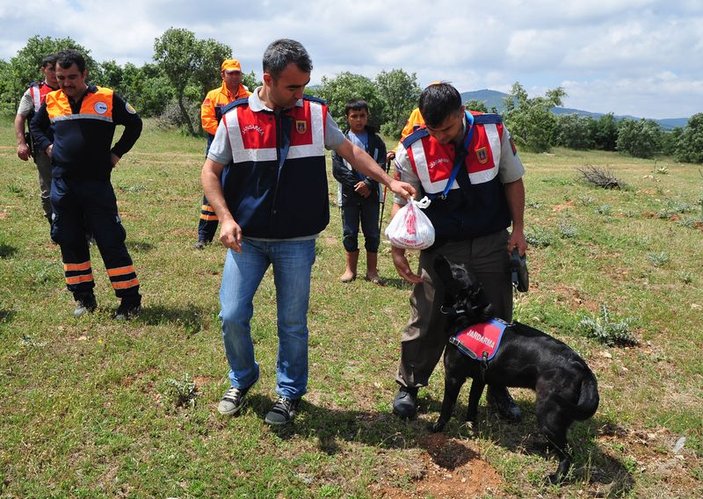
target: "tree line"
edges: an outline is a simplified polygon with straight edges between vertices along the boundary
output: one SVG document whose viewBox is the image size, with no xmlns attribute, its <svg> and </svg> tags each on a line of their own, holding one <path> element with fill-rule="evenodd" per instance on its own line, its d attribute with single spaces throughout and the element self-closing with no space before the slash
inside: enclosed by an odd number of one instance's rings
<svg viewBox="0 0 703 499">
<path fill-rule="evenodd" d="M 596 118 L 574 114 L 555 115 L 552 111 L 553 107 L 562 106 L 562 100 L 566 95 L 562 88 L 547 91 L 544 97 L 529 98 L 525 90 L 519 83 L 515 83 L 505 103 L 506 109 L 503 117 L 518 147 L 535 152 L 547 152 L 553 145 L 582 150 L 592 149 L 610 151 L 618 151 L 638 158 L 651 158 L 660 154 L 672 156 L 679 162 L 703 163 L 703 113 L 693 114 L 685 127 L 668 132 L 662 129 L 656 121 L 648 119 L 616 119 L 612 112 Z"/>
<path fill-rule="evenodd" d="M 98 62 L 90 55 L 90 51 L 70 38 L 34 37 L 8 61 L 0 60 L 0 110 L 7 115 L 14 112 L 28 83 L 41 77 L 38 69 L 44 56 L 68 48 L 79 49 L 86 57 L 90 83 L 112 88 L 124 97 L 145 117 L 154 117 L 160 125 L 178 128 L 191 135 L 202 134 L 199 116 L 199 107 L 207 91 L 221 84 L 219 67 L 223 59 L 232 58 L 232 48 L 213 39 L 198 39 L 193 32 L 182 28 L 171 28 L 155 39 L 153 61 L 139 67 L 131 63 L 120 65 L 113 60 Z M 552 108 L 561 105 L 566 93 L 561 87 L 547 91 L 544 96 L 530 97 L 517 81 L 506 99 L 503 118 L 519 148 L 535 152 L 544 152 L 555 146 L 577 149 L 594 149 L 617 151 L 637 157 L 648 158 L 661 154 L 669 155 L 682 162 L 703 163 L 703 112 L 692 116 L 685 127 L 666 132 L 654 120 L 617 120 L 612 113 L 597 118 L 577 115 L 554 115 Z M 401 69 L 383 70 L 374 79 L 347 71 L 332 77 L 323 77 L 319 86 L 309 87 L 306 92 L 327 100 L 333 117 L 344 126 L 344 105 L 351 98 L 364 98 L 369 104 L 371 113 L 370 124 L 391 140 L 398 137 L 408 116 L 417 103 L 421 90 L 415 73 L 408 73 Z M 243 74 L 243 83 L 251 89 L 261 84 L 253 70 Z M 496 112 L 480 101 L 468 101 L 467 109 Z"/>
</svg>

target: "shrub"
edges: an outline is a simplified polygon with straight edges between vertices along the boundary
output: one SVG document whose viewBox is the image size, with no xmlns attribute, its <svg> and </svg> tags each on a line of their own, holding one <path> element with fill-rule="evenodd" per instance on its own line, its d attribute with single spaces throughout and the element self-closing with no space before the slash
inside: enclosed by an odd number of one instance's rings
<svg viewBox="0 0 703 499">
<path fill-rule="evenodd" d="M 657 153 L 661 152 L 662 144 L 662 132 L 660 127 L 655 121 L 651 120 L 642 119 L 638 121 L 626 119 L 620 123 L 617 142 L 617 149 L 638 158 L 651 158 Z"/>
<path fill-rule="evenodd" d="M 647 254 L 647 258 L 654 267 L 661 267 L 668 263 L 670 259 L 668 252 L 652 252 Z"/>
<path fill-rule="evenodd" d="M 585 318 L 580 321 L 579 326 L 585 332 L 587 336 L 594 338 L 600 342 L 609 346 L 633 346 L 639 344 L 638 340 L 634 337 L 630 331 L 630 327 L 631 319 L 626 319 L 616 322 L 611 319 L 609 311 L 606 305 L 601 305 L 601 310 L 600 317 L 592 318 Z"/>
<path fill-rule="evenodd" d="M 187 372 L 181 380 L 173 379 L 169 379 L 165 382 L 161 393 L 165 400 L 168 401 L 167 408 L 190 407 L 195 407 L 197 396 L 197 391 L 196 386 L 190 375 Z"/>
<path fill-rule="evenodd" d="M 543 228 L 535 225 L 532 229 L 527 230 L 525 234 L 526 240 L 529 245 L 533 247 L 547 247 L 551 245 L 554 241 L 554 236 L 550 232 Z"/>
<path fill-rule="evenodd" d="M 621 189 L 624 187 L 624 183 L 617 179 L 613 173 L 606 168 L 597 167 L 592 165 L 585 165 L 585 166 L 577 169 L 581 174 L 585 181 L 599 187 L 607 189 Z"/>
</svg>

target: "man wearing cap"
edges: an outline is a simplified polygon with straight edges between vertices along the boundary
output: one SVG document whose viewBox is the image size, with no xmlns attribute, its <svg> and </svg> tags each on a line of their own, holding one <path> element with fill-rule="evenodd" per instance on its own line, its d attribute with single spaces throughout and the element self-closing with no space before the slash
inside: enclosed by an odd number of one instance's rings
<svg viewBox="0 0 703 499">
<path fill-rule="evenodd" d="M 206 155 L 210 147 L 222 115 L 222 109 L 227 105 L 235 100 L 248 97 L 251 93 L 241 82 L 242 76 L 240 62 L 236 59 L 225 59 L 221 65 L 222 86 L 208 92 L 201 106 L 201 122 L 203 130 L 207 133 L 207 140 Z M 218 223 L 217 215 L 205 196 L 203 196 L 200 218 L 198 226 L 198 240 L 193 247 L 197 249 L 203 249 L 205 245 L 211 242 L 217 229 Z"/>
</svg>

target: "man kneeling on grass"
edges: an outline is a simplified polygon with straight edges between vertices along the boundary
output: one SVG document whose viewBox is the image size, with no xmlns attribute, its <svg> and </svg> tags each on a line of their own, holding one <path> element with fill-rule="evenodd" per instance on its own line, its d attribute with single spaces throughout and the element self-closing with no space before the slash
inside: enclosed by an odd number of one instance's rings
<svg viewBox="0 0 703 499">
<path fill-rule="evenodd" d="M 226 108 L 203 168 L 201 178 L 205 192 L 221 223 L 220 240 L 228 248 L 220 291 L 222 330 L 231 386 L 224 395 L 218 407 L 220 414 L 233 415 L 240 413 L 246 394 L 259 378 L 259 367 L 255 359 L 250 324 L 253 313 L 253 297 L 269 265 L 273 266 L 278 315 L 277 326 L 279 340 L 276 389 L 278 400 L 265 417 L 266 423 L 276 425 L 288 424 L 295 416 L 301 397 L 306 393 L 308 373 L 308 339 L 307 316 L 312 265 L 315 259 L 315 239 L 329 222 L 329 211 L 325 148 L 334 150 L 358 171 L 387 186 L 401 198 L 409 199 L 415 192 L 413 186 L 390 178 L 369 155 L 349 141 L 335 124 L 323 102 L 302 95 L 310 79 L 312 64 L 307 52 L 301 44 L 292 40 L 283 39 L 274 42 L 266 49 L 263 59 L 263 84 L 246 101 L 237 101 Z"/>
</svg>

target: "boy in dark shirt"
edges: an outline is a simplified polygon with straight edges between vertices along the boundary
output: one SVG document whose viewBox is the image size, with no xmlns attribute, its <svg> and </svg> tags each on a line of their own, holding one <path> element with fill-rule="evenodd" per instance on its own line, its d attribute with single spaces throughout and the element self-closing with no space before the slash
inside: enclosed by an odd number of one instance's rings
<svg viewBox="0 0 703 499">
<path fill-rule="evenodd" d="M 359 224 L 360 222 L 365 241 L 365 247 L 367 254 L 367 268 L 366 279 L 377 284 L 381 283 L 377 268 L 377 258 L 380 241 L 379 214 L 380 191 L 378 183 L 354 170 L 349 163 L 335 153 L 333 157 L 333 175 L 340 184 L 341 196 L 341 208 L 343 224 L 343 243 L 346 253 L 346 268 L 340 279 L 344 284 L 353 281 L 356 277 L 359 252 L 358 243 Z M 360 99 L 352 99 L 345 105 L 345 113 L 349 128 L 346 134 L 350 141 L 367 152 L 382 168 L 386 157 L 386 145 L 368 124 L 369 112 L 367 103 Z"/>
</svg>

